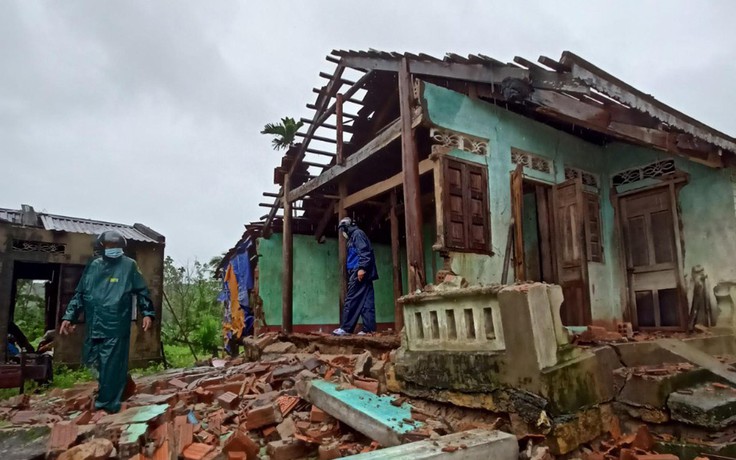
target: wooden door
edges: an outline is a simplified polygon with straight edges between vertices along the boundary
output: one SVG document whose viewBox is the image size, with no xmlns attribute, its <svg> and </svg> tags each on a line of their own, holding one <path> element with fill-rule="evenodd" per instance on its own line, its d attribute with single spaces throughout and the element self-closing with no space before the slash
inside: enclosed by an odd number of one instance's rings
<svg viewBox="0 0 736 460">
<path fill-rule="evenodd" d="M 564 324 L 570 326 L 582 326 L 590 324 L 591 318 L 588 281 L 586 235 L 585 236 L 586 208 L 584 199 L 582 182 L 579 177 L 556 185 L 553 193 L 556 227 L 555 233 L 558 283 L 562 287 L 564 299 L 561 309 L 561 317 Z"/>
<path fill-rule="evenodd" d="M 523 230 L 523 170 L 521 164 L 511 173 L 511 190 L 512 218 L 514 247 L 514 275 L 516 281 L 526 281 L 526 275 Z"/>
<path fill-rule="evenodd" d="M 683 292 L 679 280 L 680 274 L 679 270 L 677 215 L 670 186 L 653 189 L 622 197 L 620 204 L 628 284 L 629 301 L 638 328 L 682 328 L 685 323 L 685 304 Z"/>
</svg>

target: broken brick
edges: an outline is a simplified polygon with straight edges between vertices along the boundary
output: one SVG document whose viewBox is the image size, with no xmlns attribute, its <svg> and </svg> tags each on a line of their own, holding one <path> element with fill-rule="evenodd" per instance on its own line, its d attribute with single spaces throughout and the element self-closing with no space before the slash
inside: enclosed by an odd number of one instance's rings
<svg viewBox="0 0 736 460">
<path fill-rule="evenodd" d="M 297 346 L 290 342 L 276 342 L 264 347 L 262 352 L 265 354 L 277 354 L 292 353 L 297 351 Z"/>
<path fill-rule="evenodd" d="M 374 394 L 378 394 L 379 388 L 379 381 L 372 379 L 364 379 L 355 377 L 352 384 L 356 387 Z"/>
<path fill-rule="evenodd" d="M 70 421 L 65 421 L 54 424 L 51 431 L 48 446 L 48 451 L 52 452 L 65 451 L 76 441 L 78 434 L 78 428 L 76 424 Z"/>
<path fill-rule="evenodd" d="M 234 452 L 227 452 L 227 460 L 246 460 L 248 455 L 244 452 L 236 451 L 232 451 Z"/>
<path fill-rule="evenodd" d="M 641 425 L 637 430 L 636 435 L 631 445 L 635 448 L 647 451 L 651 450 L 655 443 L 655 441 L 648 429 L 646 425 Z"/>
<path fill-rule="evenodd" d="M 78 416 L 73 420 L 76 425 L 84 425 L 89 424 L 92 420 L 94 414 L 90 411 L 84 411 Z"/>
<path fill-rule="evenodd" d="M 276 428 L 281 439 L 285 439 L 295 436 L 293 435 L 297 432 L 297 428 L 292 418 L 287 416 Z"/>
<path fill-rule="evenodd" d="M 109 457 L 113 450 L 113 444 L 110 440 L 102 438 L 96 438 L 85 443 L 75 446 L 59 455 L 56 460 L 103 460 Z"/>
<path fill-rule="evenodd" d="M 229 454 L 234 453 L 244 453 L 246 460 L 257 460 L 260 449 L 259 445 L 246 434 L 239 430 L 236 430 L 225 442 L 223 448 L 223 452 L 227 453 L 229 458 L 230 458 Z"/>
<path fill-rule="evenodd" d="M 287 395 L 281 395 L 276 401 L 277 404 L 283 416 L 285 416 L 294 409 L 301 399 L 300 397 Z"/>
<path fill-rule="evenodd" d="M 217 398 L 219 405 L 223 408 L 230 410 L 235 410 L 239 407 L 240 399 L 238 395 L 229 391 L 224 393 Z"/>
<path fill-rule="evenodd" d="M 200 443 L 193 443 L 186 448 L 183 452 L 183 456 L 185 460 L 201 460 L 207 456 L 214 448 L 212 445 Z"/>
<path fill-rule="evenodd" d="M 249 431 L 269 425 L 274 425 L 282 421 L 281 411 L 273 404 L 267 404 L 263 406 L 254 408 L 248 411 L 246 419 L 246 426 Z"/>
<path fill-rule="evenodd" d="M 313 423 L 321 423 L 327 420 L 330 416 L 316 406 L 313 405 L 310 412 L 310 421 Z"/>
<path fill-rule="evenodd" d="M 175 450 L 177 455 L 181 455 L 185 449 L 187 447 L 193 443 L 193 431 L 194 426 L 186 421 L 183 423 L 175 424 Z"/>
<path fill-rule="evenodd" d="M 168 382 L 168 383 L 171 387 L 182 390 L 184 390 L 187 388 L 188 384 L 178 379 L 173 379 Z"/>
<path fill-rule="evenodd" d="M 298 440 L 279 440 L 279 441 L 268 442 L 266 450 L 271 460 L 290 460 L 296 458 L 307 457 L 313 452 L 314 448 L 308 444 Z"/>
<path fill-rule="evenodd" d="M 355 375 L 366 376 L 370 374 L 370 370 L 372 365 L 372 355 L 367 350 L 357 357 L 354 367 L 353 372 Z"/>
<path fill-rule="evenodd" d="M 319 460 L 331 460 L 336 459 L 342 457 L 341 452 L 339 447 L 339 443 L 335 442 L 330 444 L 324 445 L 319 446 L 318 451 L 318 456 Z"/>
<path fill-rule="evenodd" d="M 196 398 L 199 403 L 212 404 L 214 400 L 214 396 L 213 393 L 199 386 L 194 392 Z"/>
<path fill-rule="evenodd" d="M 297 365 L 289 366 L 283 366 L 275 369 L 272 374 L 272 380 L 277 381 L 283 380 L 296 375 L 304 369 L 302 363 Z"/>
<path fill-rule="evenodd" d="M 590 326 L 578 337 L 578 341 L 582 343 L 609 342 L 622 341 L 623 337 L 621 333 L 609 331 L 602 327 L 596 326 Z"/>
</svg>

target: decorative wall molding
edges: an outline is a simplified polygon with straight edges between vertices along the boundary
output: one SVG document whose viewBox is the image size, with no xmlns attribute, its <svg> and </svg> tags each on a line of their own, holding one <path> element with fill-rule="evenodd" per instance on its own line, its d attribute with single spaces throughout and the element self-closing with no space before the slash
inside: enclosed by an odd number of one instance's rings
<svg viewBox="0 0 736 460">
<path fill-rule="evenodd" d="M 618 172 L 612 176 L 611 181 L 613 186 L 618 186 L 636 182 L 641 180 L 658 178 L 675 172 L 676 170 L 674 158 L 666 160 L 655 162 L 644 166 L 633 168 Z"/>
<path fill-rule="evenodd" d="M 430 138 L 438 144 L 432 146 L 432 153 L 440 153 L 449 149 L 457 149 L 480 155 L 486 155 L 488 151 L 488 141 L 468 135 L 446 130 L 432 128 L 430 131 Z"/>
<path fill-rule="evenodd" d="M 582 181 L 583 185 L 591 187 L 598 189 L 600 181 L 598 175 L 581 169 L 566 166 L 564 171 L 566 180 L 575 179 L 582 176 Z"/>
<path fill-rule="evenodd" d="M 528 152 L 514 148 L 511 148 L 511 159 L 512 163 L 519 165 L 519 164 L 530 169 L 549 174 L 552 173 L 552 164 L 550 160 Z"/>
<path fill-rule="evenodd" d="M 65 254 L 66 246 L 65 244 L 36 241 L 18 240 L 13 240 L 12 245 L 12 250 L 20 252 L 35 252 L 59 254 Z"/>
</svg>

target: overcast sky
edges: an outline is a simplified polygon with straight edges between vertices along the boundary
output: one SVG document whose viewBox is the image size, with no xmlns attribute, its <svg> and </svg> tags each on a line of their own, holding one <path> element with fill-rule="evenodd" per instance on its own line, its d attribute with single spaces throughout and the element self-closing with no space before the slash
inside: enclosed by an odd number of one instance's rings
<svg viewBox="0 0 736 460">
<path fill-rule="evenodd" d="M 736 81 L 736 2 L 618 1 L 614 2 L 486 1 L 232 1 L 1 1 L 0 9 L 0 207 L 18 208 L 22 202 L 52 213 L 129 223 L 141 222 L 167 236 L 167 252 L 181 263 L 196 258 L 207 260 L 231 247 L 243 232 L 243 224 L 266 213 L 258 205 L 265 190 L 274 191 L 273 170 L 281 157 L 270 148 L 270 140 L 259 133 L 264 124 L 284 116 L 311 117 L 304 104 L 315 102 L 312 88 L 324 84 L 317 73 L 333 69 L 324 58 L 333 48 L 423 52 L 431 55 L 481 53 L 506 61 L 518 54 L 534 61 L 541 53 L 556 59 L 567 49 L 666 103 L 730 135 L 735 135 Z"/>
</svg>

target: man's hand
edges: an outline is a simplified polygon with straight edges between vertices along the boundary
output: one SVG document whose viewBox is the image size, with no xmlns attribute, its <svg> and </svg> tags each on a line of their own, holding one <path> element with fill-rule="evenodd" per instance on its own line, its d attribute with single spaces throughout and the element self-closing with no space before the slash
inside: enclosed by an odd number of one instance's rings
<svg viewBox="0 0 736 460">
<path fill-rule="evenodd" d="M 60 334 L 63 335 L 67 335 L 74 331 L 75 330 L 75 326 L 69 321 L 68 320 L 64 320 L 61 324 L 60 329 Z"/>
<path fill-rule="evenodd" d="M 147 316 L 143 318 L 142 325 L 143 331 L 148 331 L 150 328 L 152 324 L 152 321 L 151 317 Z"/>
<path fill-rule="evenodd" d="M 357 277 L 359 282 L 362 282 L 366 272 L 362 269 L 359 269 L 357 273 Z"/>
</svg>

